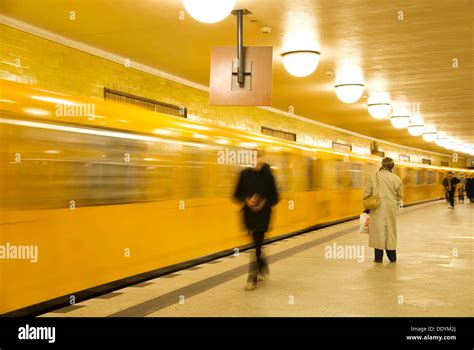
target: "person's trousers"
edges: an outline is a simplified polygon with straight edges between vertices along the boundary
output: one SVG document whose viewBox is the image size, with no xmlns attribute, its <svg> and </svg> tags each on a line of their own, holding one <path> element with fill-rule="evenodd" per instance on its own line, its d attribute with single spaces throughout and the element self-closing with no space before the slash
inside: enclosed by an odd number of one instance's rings
<svg viewBox="0 0 474 350">
<path fill-rule="evenodd" d="M 383 250 L 379 249 L 374 249 L 375 261 L 381 262 L 383 259 Z M 395 262 L 397 258 L 396 257 L 396 250 L 386 250 L 387 257 L 389 258 L 390 262 Z"/>
<path fill-rule="evenodd" d="M 448 191 L 448 193 L 449 201 L 450 205 L 454 207 L 455 191 L 456 190 L 450 190 L 452 191 Z"/>
<path fill-rule="evenodd" d="M 259 271 L 264 273 L 268 271 L 268 264 L 262 253 L 262 247 L 264 239 L 265 231 L 256 231 L 252 233 L 253 240 L 255 244 L 255 249 L 256 255 L 254 260 L 250 262 L 249 267 L 248 282 L 253 282 L 253 283 L 257 282 L 257 278 Z"/>
</svg>

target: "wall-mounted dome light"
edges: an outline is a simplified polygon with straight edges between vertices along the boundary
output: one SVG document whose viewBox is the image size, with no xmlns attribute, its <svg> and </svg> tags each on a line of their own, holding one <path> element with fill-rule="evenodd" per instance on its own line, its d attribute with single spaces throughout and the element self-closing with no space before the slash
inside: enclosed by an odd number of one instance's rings
<svg viewBox="0 0 474 350">
<path fill-rule="evenodd" d="M 384 93 L 375 93 L 370 95 L 368 101 L 368 105 L 367 103 L 369 113 L 373 118 L 378 119 L 383 119 L 389 116 L 392 111 L 392 108 L 388 94 Z"/>
<path fill-rule="evenodd" d="M 413 136 L 420 136 L 423 134 L 424 130 L 424 126 L 422 123 L 418 122 L 414 123 L 413 123 L 408 126 L 408 132 Z"/>
<path fill-rule="evenodd" d="M 437 136 L 435 141 L 436 145 L 441 146 L 441 147 L 444 146 L 447 141 L 448 140 L 446 136 L 442 135 L 439 135 Z"/>
<path fill-rule="evenodd" d="M 425 141 L 430 142 L 436 141 L 437 135 L 436 131 L 425 130 L 423 133 L 422 137 Z"/>
<path fill-rule="evenodd" d="M 289 51 L 282 53 L 283 61 L 284 66 L 288 73 L 296 77 L 305 77 L 313 73 L 316 69 L 319 63 L 320 52 L 313 50 L 295 50 L 293 51 Z"/>
<path fill-rule="evenodd" d="M 183 4 L 188 14 L 198 21 L 206 23 L 215 23 L 221 21 L 227 17 L 231 12 L 235 6 L 236 0 L 183 0 Z"/>
<path fill-rule="evenodd" d="M 392 125 L 392 126 L 398 129 L 407 128 L 410 122 L 410 116 L 404 115 L 406 116 L 393 115 L 390 117 L 390 121 Z"/>
</svg>

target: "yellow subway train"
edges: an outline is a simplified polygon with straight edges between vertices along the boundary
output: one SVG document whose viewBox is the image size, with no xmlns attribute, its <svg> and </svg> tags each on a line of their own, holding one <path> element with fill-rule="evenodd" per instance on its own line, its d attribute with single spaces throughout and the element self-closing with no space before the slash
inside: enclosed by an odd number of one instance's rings
<svg viewBox="0 0 474 350">
<path fill-rule="evenodd" d="M 266 160 L 272 167 L 282 199 L 274 210 L 273 230 L 267 236 L 273 238 L 323 224 L 351 218 L 360 214 L 362 193 L 369 175 L 379 167 L 380 158 L 316 148 L 264 135 L 199 123 L 122 104 L 82 98 L 5 81 L 0 81 L 0 92 L 0 314 L 13 315 L 30 314 L 44 307 L 78 301 L 92 291 L 113 289 L 133 280 L 174 267 L 184 266 L 188 262 L 250 244 L 249 237 L 242 231 L 239 206 L 232 202 L 231 197 L 240 171 L 254 161 L 253 149 L 264 149 Z M 443 198 L 441 182 L 446 171 L 468 171 L 425 165 L 399 163 L 394 171 L 404 180 L 406 204 Z"/>
</svg>

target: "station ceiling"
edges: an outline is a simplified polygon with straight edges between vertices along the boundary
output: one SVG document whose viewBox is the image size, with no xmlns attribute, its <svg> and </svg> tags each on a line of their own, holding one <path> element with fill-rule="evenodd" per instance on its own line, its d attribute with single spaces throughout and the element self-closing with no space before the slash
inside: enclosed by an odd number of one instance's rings
<svg viewBox="0 0 474 350">
<path fill-rule="evenodd" d="M 254 0 L 238 0 L 235 8 L 246 8 L 253 13 L 244 18 L 244 45 L 249 46 L 274 46 L 273 81 L 273 107 L 286 111 L 293 105 L 296 114 L 341 128 L 402 145 L 449 154 L 445 149 L 408 134 L 407 129 L 399 130 L 392 127 L 389 120 L 375 120 L 369 115 L 366 107 L 368 94 L 377 91 L 389 91 L 392 102 L 404 102 L 417 105 L 426 125 L 430 125 L 462 142 L 474 145 L 474 24 L 474 1 L 469 0 Z M 236 45 L 236 18 L 231 15 L 221 22 L 214 24 L 200 23 L 186 15 L 183 21 L 179 13 L 185 9 L 179 0 L 2 0 L 1 13 L 58 34 L 125 57 L 200 84 L 209 86 L 210 56 L 211 47 Z M 321 53 L 320 62 L 316 72 L 305 78 L 295 78 L 285 71 L 280 54 L 288 34 L 297 32 L 311 33 L 318 41 Z M 337 99 L 334 88 L 336 72 L 348 62 L 359 67 L 363 73 L 366 88 L 363 99 L 353 104 L 344 104 Z M 75 11 L 76 21 L 69 20 L 69 11 Z M 271 27 L 271 33 L 263 33 L 261 27 Z"/>
</svg>

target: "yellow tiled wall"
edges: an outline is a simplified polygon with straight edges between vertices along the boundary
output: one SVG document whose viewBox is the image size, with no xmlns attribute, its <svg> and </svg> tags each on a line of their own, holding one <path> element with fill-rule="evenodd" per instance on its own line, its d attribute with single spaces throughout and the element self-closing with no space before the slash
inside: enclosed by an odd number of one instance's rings
<svg viewBox="0 0 474 350">
<path fill-rule="evenodd" d="M 103 88 L 105 87 L 173 104 L 187 106 L 190 117 L 221 125 L 232 127 L 241 127 L 258 133 L 262 125 L 272 128 L 297 133 L 298 141 L 331 147 L 331 141 L 335 141 L 352 144 L 355 149 L 369 151 L 371 141 L 366 139 L 255 107 L 235 107 L 209 106 L 207 92 L 178 83 L 120 64 L 99 57 L 4 25 L 0 25 L 0 78 L 37 85 L 47 89 L 65 91 L 95 98 L 103 99 Z M 412 162 L 421 162 L 422 158 L 432 159 L 432 165 L 439 165 L 441 161 L 447 161 L 452 166 L 465 166 L 463 162 L 453 163 L 451 157 L 444 157 L 425 152 L 410 150 L 379 142 L 380 149 L 386 152 L 386 156 L 391 156 L 397 159 L 399 154 L 410 155 Z"/>
</svg>

